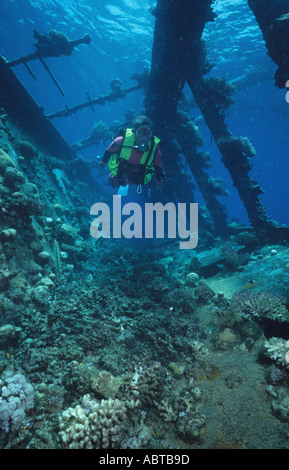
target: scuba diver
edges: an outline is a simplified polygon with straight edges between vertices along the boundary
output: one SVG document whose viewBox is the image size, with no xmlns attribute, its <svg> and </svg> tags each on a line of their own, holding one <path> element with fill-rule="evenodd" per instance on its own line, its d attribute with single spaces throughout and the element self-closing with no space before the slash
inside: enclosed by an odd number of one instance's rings
<svg viewBox="0 0 289 470">
<path fill-rule="evenodd" d="M 109 183 L 115 188 L 135 184 L 138 186 L 138 192 L 141 192 L 141 186 L 150 183 L 155 172 L 156 176 L 157 184 L 161 185 L 165 175 L 163 169 L 161 154 L 159 147 L 160 139 L 153 135 L 153 125 L 151 120 L 145 116 L 139 116 L 134 118 L 131 124 L 132 128 L 126 128 L 124 135 L 120 135 L 116 137 L 106 150 L 103 157 L 100 165 L 104 167 L 108 162 L 108 168 L 110 172 L 108 179 Z"/>
</svg>

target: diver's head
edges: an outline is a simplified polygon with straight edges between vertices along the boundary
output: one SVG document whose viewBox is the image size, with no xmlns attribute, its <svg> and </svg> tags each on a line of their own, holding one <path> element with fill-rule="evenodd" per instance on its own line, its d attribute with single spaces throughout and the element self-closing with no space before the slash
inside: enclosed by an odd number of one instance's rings
<svg viewBox="0 0 289 470">
<path fill-rule="evenodd" d="M 153 124 L 151 120 L 146 116 L 141 115 L 143 116 L 137 116 L 132 122 L 132 127 L 135 133 L 135 144 L 139 147 L 140 151 L 142 148 L 142 146 L 144 150 L 148 145 L 153 136 Z"/>
</svg>

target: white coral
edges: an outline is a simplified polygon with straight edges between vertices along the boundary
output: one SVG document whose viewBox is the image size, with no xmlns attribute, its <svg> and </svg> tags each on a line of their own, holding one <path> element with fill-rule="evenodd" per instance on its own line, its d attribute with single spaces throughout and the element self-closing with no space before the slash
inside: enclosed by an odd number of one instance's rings
<svg viewBox="0 0 289 470">
<path fill-rule="evenodd" d="M 101 400 L 100 403 L 90 397 L 90 395 L 85 395 L 82 401 L 82 405 L 78 405 L 74 408 L 69 408 L 60 415 L 60 437 L 64 447 L 79 449 L 83 448 L 90 449 L 103 449 L 115 447 L 120 441 L 123 430 L 123 425 L 126 415 L 126 411 L 125 407 L 121 401 L 116 399 Z"/>
<path fill-rule="evenodd" d="M 26 381 L 26 379 L 21 373 L 14 374 L 11 372 L 5 372 L 2 379 L 0 382 L 0 387 L 1 391 L 0 396 L 0 428 L 4 429 L 7 433 L 10 429 L 14 431 L 18 430 L 21 425 L 24 421 L 26 416 L 26 411 L 34 407 L 34 393 L 32 385 Z"/>
<path fill-rule="evenodd" d="M 273 337 L 266 341 L 264 345 L 265 349 L 265 355 L 271 359 L 279 365 L 288 369 L 289 369 L 289 341 L 285 342 L 287 341 L 281 338 Z"/>
</svg>

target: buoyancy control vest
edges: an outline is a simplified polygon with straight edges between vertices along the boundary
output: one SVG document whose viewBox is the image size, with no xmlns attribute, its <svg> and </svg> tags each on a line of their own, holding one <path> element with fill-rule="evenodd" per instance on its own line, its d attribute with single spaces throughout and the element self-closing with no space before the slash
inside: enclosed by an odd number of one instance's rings
<svg viewBox="0 0 289 470">
<path fill-rule="evenodd" d="M 118 176 L 118 172 L 120 168 L 121 162 L 127 161 L 129 163 L 130 156 L 135 144 L 135 134 L 132 129 L 126 129 L 123 143 L 121 144 L 122 148 L 120 154 L 112 154 L 108 163 L 108 168 L 112 176 Z M 141 184 L 146 184 L 150 182 L 152 178 L 154 171 L 154 165 L 153 165 L 156 149 L 160 141 L 156 136 L 153 136 L 149 144 L 149 149 L 143 153 L 141 160 L 139 164 L 140 165 L 143 176 Z"/>
</svg>

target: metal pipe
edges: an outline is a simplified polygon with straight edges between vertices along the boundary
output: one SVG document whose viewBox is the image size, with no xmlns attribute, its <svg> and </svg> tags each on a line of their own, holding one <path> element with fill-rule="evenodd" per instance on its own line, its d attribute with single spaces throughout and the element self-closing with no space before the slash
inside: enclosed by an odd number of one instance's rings
<svg viewBox="0 0 289 470">
<path fill-rule="evenodd" d="M 45 62 L 42 57 L 38 56 L 40 57 L 38 57 L 40 61 L 48 73 L 55 84 L 61 93 L 63 97 L 64 95 L 65 97 L 65 93 L 64 92 L 55 78 Z"/>
</svg>

